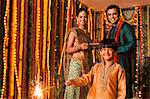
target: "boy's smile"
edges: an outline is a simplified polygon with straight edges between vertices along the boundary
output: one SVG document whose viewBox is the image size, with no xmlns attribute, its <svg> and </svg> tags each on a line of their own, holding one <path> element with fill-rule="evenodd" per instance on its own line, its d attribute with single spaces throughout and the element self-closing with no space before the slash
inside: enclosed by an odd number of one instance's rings
<svg viewBox="0 0 150 99">
<path fill-rule="evenodd" d="M 103 48 L 100 50 L 100 54 L 106 62 L 107 61 L 108 61 L 113 59 L 115 51 L 114 53 L 114 49 L 110 48 Z"/>
</svg>

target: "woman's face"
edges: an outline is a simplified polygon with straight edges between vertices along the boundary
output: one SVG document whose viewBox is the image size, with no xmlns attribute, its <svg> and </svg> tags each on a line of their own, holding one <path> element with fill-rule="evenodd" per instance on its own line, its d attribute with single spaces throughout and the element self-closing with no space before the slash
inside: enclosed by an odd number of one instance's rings
<svg viewBox="0 0 150 99">
<path fill-rule="evenodd" d="M 77 22 L 78 26 L 86 26 L 87 22 L 87 15 L 85 11 L 83 11 L 79 13 L 77 17 Z"/>
<path fill-rule="evenodd" d="M 102 48 L 100 51 L 100 55 L 102 56 L 105 61 L 109 61 L 113 59 L 115 51 L 114 53 L 114 49 L 110 48 Z"/>
<path fill-rule="evenodd" d="M 119 17 L 118 14 L 117 9 L 113 8 L 111 10 L 110 8 L 107 12 L 107 17 L 109 21 L 113 24 L 117 21 L 118 21 Z"/>
</svg>

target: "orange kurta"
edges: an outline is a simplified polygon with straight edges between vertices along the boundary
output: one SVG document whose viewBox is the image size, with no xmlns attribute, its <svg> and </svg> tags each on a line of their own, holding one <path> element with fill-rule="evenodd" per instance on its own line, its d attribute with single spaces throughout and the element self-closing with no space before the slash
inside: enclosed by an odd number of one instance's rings
<svg viewBox="0 0 150 99">
<path fill-rule="evenodd" d="M 101 61 L 101 63 L 94 65 L 88 74 L 86 74 L 81 77 L 74 80 L 74 85 L 77 86 L 84 86 L 90 84 L 91 84 L 91 86 L 88 93 L 87 98 L 88 99 L 125 99 L 126 93 L 126 80 L 125 71 L 121 66 L 120 64 L 115 63 L 108 68 L 106 72 L 104 72 L 104 65 Z"/>
</svg>

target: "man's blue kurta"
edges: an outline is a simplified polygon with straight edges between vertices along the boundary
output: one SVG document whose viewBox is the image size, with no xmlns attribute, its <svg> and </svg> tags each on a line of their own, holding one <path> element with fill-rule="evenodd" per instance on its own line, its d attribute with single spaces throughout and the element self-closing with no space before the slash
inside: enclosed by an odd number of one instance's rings
<svg viewBox="0 0 150 99">
<path fill-rule="evenodd" d="M 132 71 L 131 58 L 131 54 L 134 53 L 133 50 L 135 45 L 135 41 L 134 30 L 132 26 L 125 22 L 122 25 L 119 36 L 118 43 L 118 47 L 117 54 L 119 58 L 119 62 L 124 68 L 126 72 L 127 82 L 127 97 L 132 97 L 132 73 L 131 69 Z M 115 37 L 117 29 L 117 24 L 113 24 L 115 25 L 111 28 L 109 38 L 111 39 L 115 39 Z"/>
</svg>

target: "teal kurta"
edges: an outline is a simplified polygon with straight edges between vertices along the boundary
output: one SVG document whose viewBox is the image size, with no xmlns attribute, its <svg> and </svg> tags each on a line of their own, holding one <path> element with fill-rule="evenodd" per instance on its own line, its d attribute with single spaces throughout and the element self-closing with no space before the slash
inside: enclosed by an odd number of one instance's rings
<svg viewBox="0 0 150 99">
<path fill-rule="evenodd" d="M 121 28 L 118 42 L 118 47 L 117 54 L 119 58 L 119 63 L 125 68 L 127 80 L 127 97 L 132 97 L 132 73 L 131 69 L 132 71 L 131 58 L 131 54 L 133 53 L 133 49 L 135 45 L 135 41 L 134 30 L 132 26 L 125 22 L 124 22 Z M 110 33 L 110 34 L 109 38 L 111 39 L 115 39 L 115 35 L 117 28 L 117 24 L 116 24 L 111 28 Z"/>
<path fill-rule="evenodd" d="M 132 49 L 135 43 L 134 38 L 133 34 L 134 36 L 134 31 L 132 27 L 130 27 L 132 26 L 127 23 L 125 21 L 122 26 L 120 31 L 119 42 L 118 41 L 119 44 L 117 52 L 118 54 L 120 53 L 129 52 L 131 49 L 131 47 Z M 110 37 L 108 38 L 113 39 L 115 38 L 115 33 L 117 29 L 116 30 L 117 24 L 115 24 L 115 26 L 111 29 L 110 33 Z"/>
</svg>

